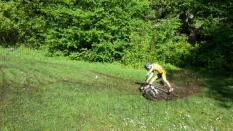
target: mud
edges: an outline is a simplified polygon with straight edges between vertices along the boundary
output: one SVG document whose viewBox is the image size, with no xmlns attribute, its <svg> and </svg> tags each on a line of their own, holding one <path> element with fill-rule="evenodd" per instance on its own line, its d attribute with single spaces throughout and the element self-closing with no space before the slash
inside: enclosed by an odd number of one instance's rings
<svg viewBox="0 0 233 131">
<path fill-rule="evenodd" d="M 174 91 L 170 93 L 165 93 L 165 92 L 158 97 L 157 100 L 171 100 L 180 99 L 191 96 L 198 92 L 200 88 L 199 86 L 195 85 L 196 86 L 184 87 L 176 87 L 172 86 L 174 87 Z M 144 97 L 145 93 L 144 95 L 143 92 L 139 90 L 139 89 L 142 85 L 142 83 L 135 83 L 138 84 L 138 89 L 138 90 L 143 93 L 142 94 Z"/>
<path fill-rule="evenodd" d="M 199 91 L 199 87 L 195 86 L 187 88 L 182 88 L 182 89 L 180 88 L 176 89 L 175 87 L 174 91 L 170 94 L 169 94 L 167 99 L 165 100 L 179 99 L 191 96 L 198 92 Z"/>
<path fill-rule="evenodd" d="M 167 95 L 168 96 L 161 99 L 159 100 L 169 100 L 180 99 L 185 98 L 191 96 L 195 94 L 199 91 L 201 83 L 202 83 L 197 73 L 193 73 L 186 71 L 181 71 L 177 72 L 173 72 L 169 74 L 168 75 L 167 77 L 171 84 L 174 89 L 175 90 L 171 93 Z M 106 77 L 110 79 L 112 80 L 110 81 L 122 81 L 122 83 L 130 83 L 126 85 L 130 85 L 133 87 L 131 88 L 136 88 L 137 91 L 140 92 L 139 89 L 142 85 L 144 83 L 128 79 L 126 79 L 116 76 L 110 74 L 106 74 L 101 72 L 92 71 L 93 73 L 97 75 Z"/>
<path fill-rule="evenodd" d="M 195 94 L 199 91 L 201 86 L 200 86 L 202 82 L 199 76 L 199 74 L 187 71 L 176 71 L 178 72 L 173 72 L 168 75 L 168 80 L 174 89 L 174 91 L 167 95 L 168 96 L 162 99 L 165 100 L 169 100 L 180 99 L 185 98 L 191 96 Z"/>
<path fill-rule="evenodd" d="M 168 79 L 170 80 L 171 84 L 174 88 L 174 92 L 170 94 L 172 95 L 171 99 L 178 99 L 188 97 L 193 95 L 199 91 L 200 87 L 200 86 L 202 82 L 198 73 L 190 72 L 186 70 L 187 71 L 182 71 L 172 72 L 172 74 L 168 75 Z"/>
</svg>

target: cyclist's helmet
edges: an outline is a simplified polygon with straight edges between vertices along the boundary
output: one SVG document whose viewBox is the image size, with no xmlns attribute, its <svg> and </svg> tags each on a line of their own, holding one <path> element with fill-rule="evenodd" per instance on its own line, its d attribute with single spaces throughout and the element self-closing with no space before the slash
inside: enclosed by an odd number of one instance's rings
<svg viewBox="0 0 233 131">
<path fill-rule="evenodd" d="M 146 63 L 145 65 L 144 63 L 144 68 L 148 70 L 150 70 L 152 67 L 150 63 Z"/>
</svg>

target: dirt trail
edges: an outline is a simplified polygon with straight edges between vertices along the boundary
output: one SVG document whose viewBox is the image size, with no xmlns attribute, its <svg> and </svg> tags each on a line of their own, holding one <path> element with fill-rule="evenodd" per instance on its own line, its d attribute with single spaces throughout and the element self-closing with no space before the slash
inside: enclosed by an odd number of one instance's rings
<svg viewBox="0 0 233 131">
<path fill-rule="evenodd" d="M 184 70 L 183 71 L 179 71 L 170 73 L 168 76 L 168 80 L 169 80 L 171 84 L 174 89 L 174 90 L 169 96 L 168 94 L 168 98 L 164 100 L 169 100 L 180 99 L 191 96 L 198 92 L 200 88 L 200 86 L 202 82 L 199 78 L 200 77 L 199 74 Z"/>
<path fill-rule="evenodd" d="M 179 88 L 175 89 L 174 92 L 173 92 L 169 95 L 172 95 L 168 97 L 168 100 L 174 99 L 178 99 L 187 97 L 192 95 L 198 92 L 199 88 L 198 86 L 191 86 L 193 87 L 185 88 L 181 88 L 183 89 Z"/>
<path fill-rule="evenodd" d="M 186 71 L 179 71 L 168 75 L 168 79 L 173 87 L 174 87 L 174 92 L 173 92 L 164 100 L 168 100 L 179 99 L 184 98 L 192 95 L 198 92 L 200 88 L 200 81 L 198 78 L 198 74 L 191 73 Z M 133 80 L 127 79 L 112 75 L 103 73 L 101 72 L 91 71 L 95 74 L 106 77 L 114 81 L 122 81 L 122 83 L 130 83 L 127 85 L 131 85 L 133 89 L 134 88 L 138 89 L 143 83 L 138 82 Z"/>
<path fill-rule="evenodd" d="M 178 72 L 173 72 L 173 74 L 168 75 L 168 79 L 170 80 L 172 85 L 175 89 L 173 93 L 172 94 L 172 99 L 175 99 L 187 97 L 193 95 L 199 91 L 200 87 L 200 86 L 202 82 L 199 78 L 199 75 L 196 73 L 191 72 L 187 71 L 176 71 Z"/>
</svg>

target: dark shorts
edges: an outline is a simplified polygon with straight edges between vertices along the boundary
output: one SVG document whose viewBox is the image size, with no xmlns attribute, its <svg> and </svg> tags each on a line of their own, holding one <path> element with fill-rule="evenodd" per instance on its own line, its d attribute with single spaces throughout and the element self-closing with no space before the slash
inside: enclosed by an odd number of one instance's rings
<svg viewBox="0 0 233 131">
<path fill-rule="evenodd" d="M 157 79 L 163 78 L 162 77 L 162 73 L 158 73 L 157 76 L 158 78 Z"/>
</svg>

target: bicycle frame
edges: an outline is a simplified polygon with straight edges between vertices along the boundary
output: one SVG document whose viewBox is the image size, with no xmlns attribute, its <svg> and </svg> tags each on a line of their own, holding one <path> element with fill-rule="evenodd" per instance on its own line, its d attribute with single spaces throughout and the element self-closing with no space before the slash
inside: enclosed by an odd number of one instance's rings
<svg viewBox="0 0 233 131">
<path fill-rule="evenodd" d="M 166 93 L 168 93 L 168 91 L 167 91 L 164 89 L 162 89 L 166 86 L 154 85 L 152 85 L 154 88 Z"/>
</svg>

